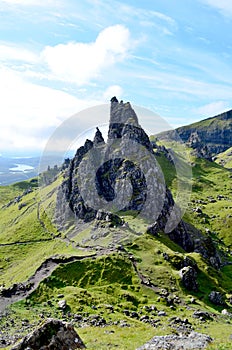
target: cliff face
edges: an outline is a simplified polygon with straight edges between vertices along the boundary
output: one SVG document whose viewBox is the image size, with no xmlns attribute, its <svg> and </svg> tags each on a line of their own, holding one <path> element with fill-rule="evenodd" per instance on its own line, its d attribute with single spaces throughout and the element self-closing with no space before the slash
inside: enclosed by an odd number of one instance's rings
<svg viewBox="0 0 232 350">
<path fill-rule="evenodd" d="M 63 212 L 67 212 L 67 203 L 69 208 L 76 218 L 84 220 L 86 222 L 91 221 L 99 217 L 98 211 L 109 211 L 115 215 L 119 212 L 134 211 L 136 215 L 140 214 L 146 218 L 153 218 L 149 222 L 151 223 L 157 219 L 162 211 L 162 227 L 166 226 L 164 217 L 168 215 L 174 204 L 172 197 L 165 184 L 162 172 L 155 160 L 153 149 L 148 136 L 138 123 L 138 119 L 134 111 L 129 103 L 118 102 L 117 98 L 112 98 L 111 102 L 110 119 L 107 142 L 105 142 L 98 127 L 93 142 L 87 139 L 84 145 L 78 149 L 66 172 L 65 179 L 58 194 L 58 204 L 57 209 L 59 213 L 58 217 L 68 218 Z"/>
<path fill-rule="evenodd" d="M 144 219 L 148 223 L 147 232 L 156 236 L 160 231 L 166 232 L 172 240 L 187 251 L 193 251 L 195 247 L 195 240 L 200 238 L 199 232 L 194 231 L 187 225 L 182 222 L 179 209 L 175 204 L 171 193 L 167 187 L 161 170 L 155 158 L 152 145 L 147 135 L 138 122 L 137 116 L 129 103 L 118 102 L 115 97 L 111 99 L 110 119 L 107 142 L 105 142 L 98 127 L 93 142 L 87 139 L 84 145 L 78 149 L 67 170 L 57 196 L 56 219 L 61 229 L 67 227 L 71 216 L 84 222 L 95 222 L 96 226 L 101 221 L 112 227 L 124 225 L 124 221 L 120 217 L 122 213 L 124 217 L 128 211 L 136 217 Z"/>
<path fill-rule="evenodd" d="M 209 118 L 196 123 L 181 127 L 177 128 L 176 130 L 179 136 L 183 141 L 196 150 L 197 156 L 202 157 L 208 159 L 215 155 L 225 151 L 232 146 L 232 110 L 221 114 L 212 118 Z M 165 139 L 169 140 L 175 138 L 175 134 L 172 130 L 161 134 L 159 136 L 160 139 Z"/>
</svg>

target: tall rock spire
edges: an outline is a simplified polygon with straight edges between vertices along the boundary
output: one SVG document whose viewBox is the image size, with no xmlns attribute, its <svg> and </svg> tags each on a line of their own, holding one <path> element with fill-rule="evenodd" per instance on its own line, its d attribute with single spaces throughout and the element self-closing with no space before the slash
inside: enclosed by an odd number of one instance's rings
<svg viewBox="0 0 232 350">
<path fill-rule="evenodd" d="M 117 98 L 115 96 L 111 98 L 110 120 L 110 124 L 130 124 L 135 126 L 139 126 L 137 116 L 135 112 L 131 106 L 129 102 L 123 103 L 123 101 L 118 102 Z"/>
<path fill-rule="evenodd" d="M 93 142 L 94 146 L 96 146 L 101 145 L 105 143 L 104 140 L 104 139 L 101 132 L 97 126 L 96 131 Z"/>
</svg>

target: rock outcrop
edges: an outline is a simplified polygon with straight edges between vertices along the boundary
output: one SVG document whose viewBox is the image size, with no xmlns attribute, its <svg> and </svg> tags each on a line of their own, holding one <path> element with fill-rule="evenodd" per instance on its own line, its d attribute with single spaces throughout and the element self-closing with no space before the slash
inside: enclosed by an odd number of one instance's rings
<svg viewBox="0 0 232 350">
<path fill-rule="evenodd" d="M 105 142 L 98 127 L 93 142 L 87 139 L 83 147 L 79 148 L 70 163 L 57 197 L 57 206 L 56 217 L 60 227 L 66 227 L 71 214 L 85 222 L 102 219 L 103 211 L 113 213 L 105 216 L 112 218 L 114 225 L 122 225 L 123 221 L 117 218 L 119 212 L 133 211 L 135 215 L 139 215 L 147 220 L 151 224 L 157 221 L 158 230 L 164 230 L 175 204 L 171 194 L 166 185 L 161 170 L 156 162 L 153 147 L 148 136 L 139 124 L 137 116 L 129 102 L 125 103 L 119 102 L 114 96 L 111 100 L 110 120 L 107 143 Z M 190 252 L 193 248 L 193 242 L 181 222 L 177 229 L 172 232 L 172 239 L 186 250 Z M 180 222 L 177 216 L 176 221 Z"/>
<path fill-rule="evenodd" d="M 181 269 L 179 273 L 180 273 L 181 280 L 184 287 L 189 290 L 192 291 L 198 291 L 197 274 L 196 270 L 192 267 L 190 266 L 186 266 Z"/>
<path fill-rule="evenodd" d="M 207 144 L 204 144 L 206 143 L 202 141 L 197 131 L 195 131 L 191 133 L 187 142 L 187 145 L 192 148 L 193 148 L 195 152 L 195 156 L 199 158 L 203 158 L 205 159 L 212 160 L 211 153 L 208 148 Z"/>
<path fill-rule="evenodd" d="M 167 232 L 169 238 L 182 247 L 185 251 L 190 252 L 201 248 L 194 242 L 202 238 L 201 234 L 192 231 L 189 226 L 181 220 L 180 210 L 175 204 L 171 193 L 165 183 L 163 174 L 156 160 L 152 145 L 148 136 L 139 124 L 137 116 L 130 103 L 119 102 L 115 96 L 111 100 L 110 119 L 108 137 L 106 143 L 98 127 L 93 142 L 87 139 L 83 147 L 79 148 L 70 163 L 57 196 L 57 202 L 56 219 L 60 227 L 67 228 L 71 216 L 84 222 L 91 222 L 95 221 L 96 225 L 105 226 L 112 227 L 124 225 L 124 221 L 120 219 L 120 213 L 133 212 L 133 216 L 138 216 L 146 220 L 148 224 L 148 232 L 155 235 L 161 231 Z M 208 259 L 215 257 L 215 250 L 206 246 L 204 254 Z M 218 265 L 218 261 L 213 261 L 212 265 Z M 170 230 L 166 229 L 169 224 Z"/>
<path fill-rule="evenodd" d="M 71 324 L 63 322 L 59 320 L 49 319 L 33 332 L 25 337 L 24 339 L 14 346 L 13 345 L 12 350 L 38 350 L 36 349 L 45 350 L 67 350 L 84 349 L 86 348 L 80 337 L 79 337 L 74 328 Z"/>
<path fill-rule="evenodd" d="M 212 342 L 212 338 L 208 335 L 195 332 L 191 332 L 190 334 L 186 335 L 172 335 L 160 336 L 156 336 L 151 340 L 149 341 L 144 345 L 138 348 L 137 350 L 161 350 L 165 349 L 170 350 L 177 350 L 204 349 L 207 347 L 210 342 Z"/>
<path fill-rule="evenodd" d="M 223 295 L 222 294 L 222 293 L 216 291 L 212 291 L 209 295 L 209 300 L 215 305 L 219 305 L 221 306 L 225 305 L 225 299 Z"/>
<path fill-rule="evenodd" d="M 230 110 L 217 116 L 200 121 L 186 126 L 180 127 L 175 130 L 171 130 L 157 135 L 158 139 L 165 139 L 169 140 L 176 139 L 176 134 L 180 137 L 182 141 L 193 147 L 196 152 L 196 155 L 204 158 L 209 159 L 218 154 L 232 147 L 232 110 Z"/>
</svg>

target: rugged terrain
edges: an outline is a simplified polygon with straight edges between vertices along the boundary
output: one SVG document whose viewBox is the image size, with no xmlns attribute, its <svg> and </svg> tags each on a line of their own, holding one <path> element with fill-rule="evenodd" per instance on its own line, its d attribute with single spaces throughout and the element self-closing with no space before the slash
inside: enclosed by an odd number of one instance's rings
<svg viewBox="0 0 232 350">
<path fill-rule="evenodd" d="M 137 117 L 129 103 L 118 102 L 114 97 L 111 102 L 111 111 L 108 140 L 104 140 L 98 128 L 93 141 L 87 140 L 84 146 L 77 150 L 76 155 L 60 169 L 50 169 L 41 176 L 40 187 L 35 179 L 0 188 L 1 197 L 0 224 L 1 299 L 0 304 L 1 317 L 0 346 L 6 349 L 41 322 L 50 317 L 58 318 L 72 323 L 88 349 L 137 349 L 155 336 L 164 335 L 187 336 L 194 331 L 206 334 L 212 338 L 208 349 L 231 349 L 232 300 L 231 213 L 232 206 L 231 171 L 220 162 L 216 163 L 212 159 L 231 148 L 231 130 L 231 112 L 179 131 L 186 144 L 186 150 L 193 174 L 191 181 L 192 191 L 184 217 L 171 230 L 167 230 L 167 223 L 174 208 L 177 219 L 179 213 L 175 206 L 178 178 L 172 155 L 181 151 L 175 138 L 159 135 L 158 140 L 151 142 L 139 124 Z M 97 194 L 103 201 L 103 210 L 99 209 L 98 203 L 89 199 L 93 190 L 88 180 L 94 178 Z M 152 169 L 156 175 L 154 183 L 150 184 L 149 179 L 140 172 L 150 166 L 154 156 L 156 160 Z M 208 147 L 203 153 L 196 150 L 193 140 L 197 132 L 198 141 Z M 149 193 L 158 193 L 157 200 L 149 201 Z M 103 167 L 98 166 L 98 157 L 104 155 Z M 208 141 L 204 128 L 204 124 L 212 136 Z M 84 186 L 78 177 L 80 173 L 85 175 Z M 153 204 L 152 211 L 149 206 L 143 211 L 146 201 Z M 122 195 L 120 203 L 116 201 L 115 193 Z M 134 152 L 127 152 L 132 142 Z M 133 184 L 128 192 L 128 181 Z M 126 206 L 120 206 L 125 200 Z M 95 164 L 94 169 L 88 164 Z"/>
</svg>

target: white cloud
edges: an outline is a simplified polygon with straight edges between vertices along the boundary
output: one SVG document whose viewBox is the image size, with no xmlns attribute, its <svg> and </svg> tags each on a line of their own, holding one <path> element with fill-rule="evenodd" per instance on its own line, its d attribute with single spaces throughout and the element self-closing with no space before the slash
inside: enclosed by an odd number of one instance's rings
<svg viewBox="0 0 232 350">
<path fill-rule="evenodd" d="M 108 87 L 104 93 L 103 96 L 104 101 L 109 102 L 110 99 L 114 96 L 116 96 L 119 100 L 123 94 L 123 90 L 120 86 L 116 85 L 112 85 Z"/>
<path fill-rule="evenodd" d="M 42 57 L 55 77 L 59 80 L 71 82 L 81 85 L 88 83 L 93 79 L 97 78 L 105 69 L 113 65 L 117 62 L 124 60 L 127 56 L 131 47 L 131 42 L 129 30 L 125 27 L 121 25 L 116 25 L 104 29 L 98 36 L 95 42 L 87 43 L 79 43 L 73 42 L 66 44 L 61 44 L 54 46 L 47 46 L 42 53 Z"/>
<path fill-rule="evenodd" d="M 92 83 L 93 79 L 104 73 L 105 68 L 110 68 L 127 57 L 131 44 L 129 31 L 125 26 L 117 25 L 103 29 L 93 43 L 75 43 L 63 44 L 52 47 L 47 47 L 39 54 L 28 49 L 12 43 L 0 42 L 0 94 L 1 98 L 0 111 L 1 118 L 0 141 L 0 150 L 5 151 L 12 149 L 16 150 L 27 148 L 34 150 L 42 149 L 47 139 L 63 120 L 71 115 L 91 106 L 106 102 L 114 95 L 122 96 L 122 88 L 117 85 L 110 85 L 105 92 L 100 91 L 92 98 L 90 93 L 87 97 L 78 98 L 66 92 L 47 86 L 47 82 L 54 86 L 54 79 L 74 83 L 80 86 L 79 95 L 87 95 L 87 92 L 83 92 L 83 85 Z"/>
<path fill-rule="evenodd" d="M 232 14 L 232 2 L 229 0 L 202 0 L 200 1 L 215 8 L 225 16 L 227 17 L 230 16 L 231 18 Z"/>
<path fill-rule="evenodd" d="M 229 109 L 229 106 L 228 102 L 224 101 L 216 101 L 202 106 L 194 110 L 194 112 L 198 114 L 201 117 L 210 117 L 215 116 Z"/>
<path fill-rule="evenodd" d="M 75 113 L 94 104 L 97 104 L 97 101 L 91 100 L 82 100 L 66 93 L 55 89 L 34 84 L 25 80 L 22 74 L 16 72 L 10 69 L 2 68 L 0 71 L 0 94 L 1 98 L 0 111 L 1 118 L 0 141 L 0 146 L 1 152 L 13 149 L 17 150 L 26 148 L 33 150 L 42 149 L 45 144 L 47 139 L 55 128 L 66 118 Z"/>
<path fill-rule="evenodd" d="M 28 63 L 28 62 L 33 63 L 37 61 L 38 61 L 37 55 L 31 51 L 20 46 L 15 44 L 5 43 L 0 43 L 0 61 L 22 61 Z"/>
</svg>

